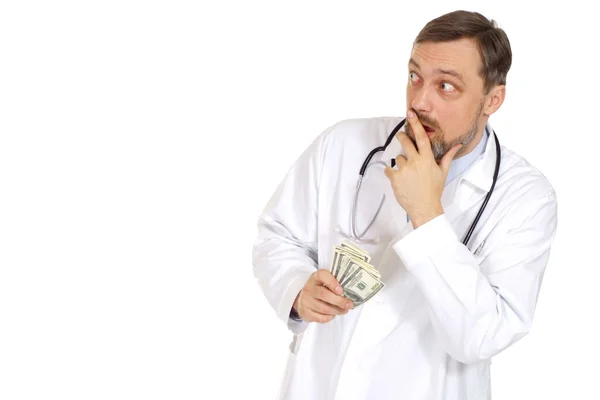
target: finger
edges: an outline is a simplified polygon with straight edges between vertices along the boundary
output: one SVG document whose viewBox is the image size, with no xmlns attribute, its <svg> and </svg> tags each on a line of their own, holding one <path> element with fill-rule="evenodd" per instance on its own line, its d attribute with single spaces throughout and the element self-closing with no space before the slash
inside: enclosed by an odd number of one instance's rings
<svg viewBox="0 0 600 400">
<path fill-rule="evenodd" d="M 392 168 L 388 166 L 386 166 L 384 170 L 384 173 L 387 178 L 391 180 L 393 176 L 393 174 L 397 171 Z"/>
<path fill-rule="evenodd" d="M 325 323 L 329 322 L 335 318 L 335 316 L 333 315 L 326 315 L 310 310 L 305 310 L 304 316 L 301 316 L 304 321 L 311 322 Z"/>
<path fill-rule="evenodd" d="M 443 171 L 446 176 L 447 176 L 449 169 L 450 165 L 456 154 L 462 147 L 462 144 L 458 144 L 455 146 L 446 153 L 442 159 L 439 164 Z"/>
<path fill-rule="evenodd" d="M 316 278 L 318 282 L 322 284 L 334 293 L 341 294 L 344 292 L 335 277 L 331 273 L 331 272 L 325 269 L 320 269 L 316 274 Z"/>
<path fill-rule="evenodd" d="M 397 171 L 393 168 L 386 165 L 385 170 L 384 168 L 383 172 L 387 178 L 391 181 L 394 177 L 394 174 L 399 171 Z"/>
<path fill-rule="evenodd" d="M 324 315 L 337 315 L 346 314 L 347 310 L 328 303 L 324 301 L 318 299 L 314 297 L 305 301 L 305 307 L 310 310 Z"/>
<path fill-rule="evenodd" d="M 398 155 L 395 159 L 398 170 L 405 166 L 408 161 L 406 157 L 403 155 Z"/>
<path fill-rule="evenodd" d="M 344 311 L 352 308 L 353 304 L 351 301 L 344 297 L 331 292 L 328 288 L 324 287 L 319 287 L 315 294 L 315 298 L 326 303 L 334 306 L 340 310 Z"/>
<path fill-rule="evenodd" d="M 416 157 L 419 153 L 417 149 L 407 133 L 403 132 L 401 132 L 397 137 L 399 141 L 400 142 L 405 154 L 408 158 Z"/>
<path fill-rule="evenodd" d="M 409 110 L 407 113 L 408 120 L 414 133 L 418 151 L 419 151 L 419 154 L 430 154 L 433 158 L 433 153 L 431 147 L 431 143 L 424 128 L 419 120 L 413 110 Z"/>
</svg>

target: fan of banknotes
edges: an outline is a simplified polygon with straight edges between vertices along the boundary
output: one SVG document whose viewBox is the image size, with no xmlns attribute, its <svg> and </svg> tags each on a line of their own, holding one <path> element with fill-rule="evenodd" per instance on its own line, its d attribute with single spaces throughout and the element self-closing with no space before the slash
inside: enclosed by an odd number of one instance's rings
<svg viewBox="0 0 600 400">
<path fill-rule="evenodd" d="M 339 247 L 335 245 L 330 267 L 330 271 L 343 288 L 343 295 L 354 303 L 355 307 L 360 306 L 370 299 L 386 285 L 380 281 L 381 274 L 369 263 L 371 258 L 367 252 L 351 243 L 347 241 L 343 241 Z"/>
</svg>

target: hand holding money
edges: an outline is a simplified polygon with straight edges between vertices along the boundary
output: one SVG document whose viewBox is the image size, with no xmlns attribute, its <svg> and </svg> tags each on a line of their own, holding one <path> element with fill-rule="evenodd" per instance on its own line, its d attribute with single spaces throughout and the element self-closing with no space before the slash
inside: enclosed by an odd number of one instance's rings
<svg viewBox="0 0 600 400">
<path fill-rule="evenodd" d="M 334 247 L 334 251 L 330 267 L 330 272 L 340 284 L 343 290 L 343 296 L 352 301 L 355 307 L 363 304 L 371 298 L 385 286 L 380 280 L 381 274 L 369 263 L 371 258 L 367 252 L 347 241 L 338 246 Z"/>
<path fill-rule="evenodd" d="M 294 301 L 293 307 L 304 321 L 325 323 L 331 321 L 337 315 L 342 315 L 347 313 L 349 309 L 363 304 L 371 298 L 385 286 L 380 280 L 380 273 L 369 263 L 371 258 L 367 252 L 349 242 L 345 241 L 339 246 L 334 247 L 330 270 L 320 269 L 313 273 Z"/>
<path fill-rule="evenodd" d="M 336 315 L 345 314 L 352 306 L 352 302 L 342 296 L 343 290 L 331 273 L 325 269 L 320 269 L 312 274 L 294 302 L 293 307 L 302 319 L 307 322 L 318 322 L 323 323 L 331 321 Z"/>
</svg>

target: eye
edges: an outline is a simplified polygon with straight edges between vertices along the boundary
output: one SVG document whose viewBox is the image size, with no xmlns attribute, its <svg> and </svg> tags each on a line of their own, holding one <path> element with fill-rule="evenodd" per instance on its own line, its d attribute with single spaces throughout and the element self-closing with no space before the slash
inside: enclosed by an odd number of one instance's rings
<svg viewBox="0 0 600 400">
<path fill-rule="evenodd" d="M 409 80 L 413 82 L 416 82 L 414 81 L 418 80 L 418 78 L 417 74 L 415 72 L 411 71 L 409 74 Z"/>
<path fill-rule="evenodd" d="M 441 87 L 442 90 L 446 92 L 450 92 L 455 90 L 455 88 L 451 83 L 447 82 L 442 82 Z"/>
</svg>

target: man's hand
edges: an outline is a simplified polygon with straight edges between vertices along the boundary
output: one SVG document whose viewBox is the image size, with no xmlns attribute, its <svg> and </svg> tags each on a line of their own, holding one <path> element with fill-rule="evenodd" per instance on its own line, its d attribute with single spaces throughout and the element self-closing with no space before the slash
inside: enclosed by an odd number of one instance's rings
<svg viewBox="0 0 600 400">
<path fill-rule="evenodd" d="M 353 305 L 351 301 L 342 296 L 343 291 L 336 279 L 327 269 L 319 269 L 311 275 L 307 282 L 294 301 L 293 307 L 304 321 L 325 323 L 330 321 L 337 315 L 346 314 Z"/>
<path fill-rule="evenodd" d="M 441 199 L 450 164 L 456 153 L 462 145 L 457 145 L 448 151 L 438 165 L 433 154 L 427 133 L 413 111 L 409 109 L 407 117 L 415 136 L 417 147 L 412 142 L 405 132 L 398 136 L 405 153 L 396 157 L 397 170 L 389 167 L 385 167 L 385 174 L 390 181 L 397 201 L 407 212 L 415 229 L 436 217 L 443 214 Z"/>
</svg>

